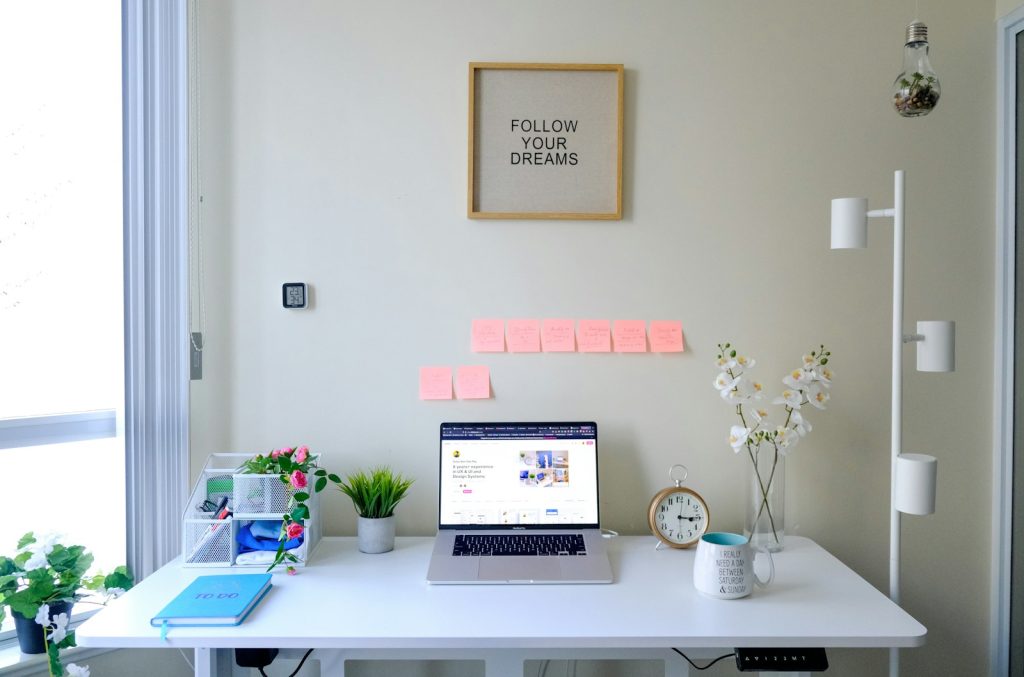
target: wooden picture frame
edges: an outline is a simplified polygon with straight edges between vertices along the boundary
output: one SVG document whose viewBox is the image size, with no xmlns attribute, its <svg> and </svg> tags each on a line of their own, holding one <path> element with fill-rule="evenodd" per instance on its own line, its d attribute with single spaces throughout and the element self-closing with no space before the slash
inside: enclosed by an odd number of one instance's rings
<svg viewBox="0 0 1024 677">
<path fill-rule="evenodd" d="M 469 66 L 468 172 L 467 217 L 475 219 L 547 219 L 614 220 L 622 219 L 623 65 L 617 64 L 493 63 L 472 61 Z"/>
</svg>

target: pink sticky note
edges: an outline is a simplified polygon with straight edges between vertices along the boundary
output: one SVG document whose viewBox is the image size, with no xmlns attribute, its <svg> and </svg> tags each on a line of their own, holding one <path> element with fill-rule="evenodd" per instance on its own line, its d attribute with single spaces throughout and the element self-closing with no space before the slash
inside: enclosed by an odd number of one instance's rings
<svg viewBox="0 0 1024 677">
<path fill-rule="evenodd" d="M 610 323 L 606 320 L 580 320 L 577 330 L 577 341 L 580 352 L 610 352 L 611 344 Z"/>
<path fill-rule="evenodd" d="M 474 319 L 472 323 L 471 336 L 472 352 L 505 352 L 505 335 L 504 321 L 500 319 Z"/>
<path fill-rule="evenodd" d="M 508 350 L 513 353 L 540 352 L 540 324 L 538 320 L 532 319 L 509 319 L 507 325 Z"/>
<path fill-rule="evenodd" d="M 574 330 L 574 321 L 570 319 L 545 319 L 542 323 L 541 337 L 544 352 L 574 352 L 576 348 Z"/>
<path fill-rule="evenodd" d="M 489 366 L 458 366 L 456 370 L 456 391 L 458 399 L 490 399 Z"/>
<path fill-rule="evenodd" d="M 421 400 L 452 400 L 452 368 L 447 367 L 421 367 L 419 378 L 419 396 Z"/>
<path fill-rule="evenodd" d="M 614 352 L 630 353 L 647 352 L 646 322 L 642 320 L 615 320 L 613 327 Z"/>
<path fill-rule="evenodd" d="M 652 320 L 650 324 L 650 330 L 651 352 L 684 352 L 684 346 L 681 321 L 662 321 Z"/>
</svg>

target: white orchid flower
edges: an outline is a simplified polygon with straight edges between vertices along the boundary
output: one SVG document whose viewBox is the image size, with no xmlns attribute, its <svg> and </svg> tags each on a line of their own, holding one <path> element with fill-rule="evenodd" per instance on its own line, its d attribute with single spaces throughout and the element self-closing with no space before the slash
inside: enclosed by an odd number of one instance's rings
<svg viewBox="0 0 1024 677">
<path fill-rule="evenodd" d="M 755 384 L 748 379 L 740 377 L 733 381 L 731 388 L 724 389 L 719 393 L 723 399 L 729 402 L 742 403 L 754 397 L 758 397 Z"/>
<path fill-rule="evenodd" d="M 763 398 L 764 394 L 764 387 L 763 383 L 756 381 L 751 382 L 752 393 L 751 397 L 755 399 L 759 399 Z"/>
<path fill-rule="evenodd" d="M 746 356 L 739 356 L 735 358 L 736 364 L 741 368 L 745 370 L 751 368 L 756 365 L 756 360 L 749 358 Z"/>
<path fill-rule="evenodd" d="M 766 409 L 757 407 L 751 407 L 749 411 L 756 423 L 760 424 L 764 422 L 768 417 L 768 412 Z"/>
<path fill-rule="evenodd" d="M 828 388 L 831 386 L 833 378 L 833 372 L 828 367 L 822 366 L 815 369 L 815 380 L 820 383 L 823 387 Z"/>
<path fill-rule="evenodd" d="M 727 371 L 736 367 L 738 362 L 735 359 L 722 357 L 718 359 L 717 364 L 722 371 Z"/>
<path fill-rule="evenodd" d="M 65 670 L 69 677 L 90 677 L 90 671 L 88 666 L 79 666 L 73 663 L 71 663 L 65 666 Z"/>
<path fill-rule="evenodd" d="M 800 437 L 795 431 L 789 428 L 784 428 L 780 426 L 776 430 L 776 436 L 775 441 L 781 454 L 785 455 L 795 447 L 799 441 Z"/>
<path fill-rule="evenodd" d="M 716 389 L 720 391 L 733 388 L 739 380 L 739 377 L 732 378 L 727 372 L 721 372 L 716 378 L 714 384 Z"/>
<path fill-rule="evenodd" d="M 799 411 L 793 411 L 790 416 L 790 422 L 797 433 L 801 437 L 803 437 L 813 429 L 809 421 L 804 418 Z"/>
<path fill-rule="evenodd" d="M 809 354 L 802 355 L 802 360 L 805 367 L 809 367 L 813 365 L 817 361 L 815 357 Z"/>
<path fill-rule="evenodd" d="M 746 442 L 751 431 L 749 428 L 733 425 L 730 430 L 729 441 L 730 445 L 737 454 L 739 452 Z"/>
<path fill-rule="evenodd" d="M 782 395 L 773 400 L 773 404 L 783 404 L 790 407 L 795 410 L 799 410 L 802 403 L 802 395 L 799 390 L 791 389 L 782 390 Z"/>
<path fill-rule="evenodd" d="M 830 400 L 830 396 L 827 390 L 825 390 L 815 385 L 810 388 L 807 394 L 809 403 L 820 410 L 824 410 L 826 407 L 826 403 Z"/>
<path fill-rule="evenodd" d="M 49 604 L 41 604 L 35 617 L 35 622 L 40 625 L 46 627 L 50 625 Z"/>
<path fill-rule="evenodd" d="M 783 383 L 791 388 L 800 389 L 814 381 L 815 377 L 814 371 L 805 369 L 793 369 L 787 376 L 783 378 Z"/>
</svg>

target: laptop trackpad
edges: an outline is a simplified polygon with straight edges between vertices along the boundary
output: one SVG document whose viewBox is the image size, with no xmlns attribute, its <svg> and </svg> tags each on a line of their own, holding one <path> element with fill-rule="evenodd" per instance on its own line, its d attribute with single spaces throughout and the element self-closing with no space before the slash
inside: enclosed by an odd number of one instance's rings
<svg viewBox="0 0 1024 677">
<path fill-rule="evenodd" d="M 489 581 L 523 582 L 560 580 L 562 577 L 560 565 L 556 557 L 547 557 L 525 556 L 521 557 L 504 556 L 500 557 L 481 557 L 478 575 L 478 580 Z"/>
</svg>

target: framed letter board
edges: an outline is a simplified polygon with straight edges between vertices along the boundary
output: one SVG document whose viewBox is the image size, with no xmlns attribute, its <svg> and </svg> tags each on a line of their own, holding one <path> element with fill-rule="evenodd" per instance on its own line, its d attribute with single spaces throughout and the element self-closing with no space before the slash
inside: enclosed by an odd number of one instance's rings
<svg viewBox="0 0 1024 677">
<path fill-rule="evenodd" d="M 623 66 L 619 64 L 473 63 L 469 63 L 468 217 L 486 219 L 622 219 Z"/>
</svg>

